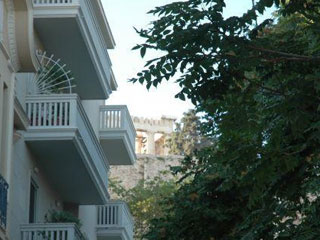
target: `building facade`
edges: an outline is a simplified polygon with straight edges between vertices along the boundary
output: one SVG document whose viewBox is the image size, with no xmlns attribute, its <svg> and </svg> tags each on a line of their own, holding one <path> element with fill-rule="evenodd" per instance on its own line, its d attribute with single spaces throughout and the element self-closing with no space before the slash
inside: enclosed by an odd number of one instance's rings
<svg viewBox="0 0 320 240">
<path fill-rule="evenodd" d="M 115 43 L 100 0 L 0 0 L 0 240 L 82 240 L 133 239 L 133 221 L 125 202 L 111 200 L 108 191 L 108 178 L 110 165 L 131 165 L 136 161 L 135 144 L 136 132 L 127 107 L 105 105 L 105 101 L 117 87 L 107 49 L 114 49 Z M 81 221 L 82 225 L 70 220 L 70 216 Z"/>
</svg>

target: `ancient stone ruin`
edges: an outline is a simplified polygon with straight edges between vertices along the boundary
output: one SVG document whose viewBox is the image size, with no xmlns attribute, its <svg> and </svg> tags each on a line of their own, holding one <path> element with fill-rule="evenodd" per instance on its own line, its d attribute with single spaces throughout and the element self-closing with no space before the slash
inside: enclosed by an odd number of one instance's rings
<svg viewBox="0 0 320 240">
<path fill-rule="evenodd" d="M 165 143 L 166 143 L 167 138 L 171 135 L 173 131 L 174 125 L 176 119 L 172 117 L 161 116 L 161 119 L 150 119 L 146 118 L 132 117 L 137 134 L 136 143 L 136 154 L 146 154 L 166 156 L 169 155 L 169 150 Z"/>
<path fill-rule="evenodd" d="M 171 166 L 176 166 L 180 164 L 181 156 L 170 155 L 169 149 L 166 145 L 166 141 L 173 132 L 176 118 L 165 116 L 163 116 L 159 119 L 154 119 L 138 117 L 132 117 L 135 128 L 137 132 L 136 143 L 137 162 L 132 166 L 112 166 L 110 172 L 110 178 L 120 180 L 125 188 L 132 188 L 141 180 L 146 180 L 156 178 L 154 177 L 169 178 L 162 172 L 168 171 Z"/>
</svg>

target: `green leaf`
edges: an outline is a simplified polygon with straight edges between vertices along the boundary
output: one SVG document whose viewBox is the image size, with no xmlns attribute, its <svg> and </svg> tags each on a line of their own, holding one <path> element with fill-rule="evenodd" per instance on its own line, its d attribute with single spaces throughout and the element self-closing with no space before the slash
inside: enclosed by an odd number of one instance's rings
<svg viewBox="0 0 320 240">
<path fill-rule="evenodd" d="M 142 85 L 144 81 L 144 79 L 145 78 L 141 77 L 140 76 L 139 81 Z"/>
<path fill-rule="evenodd" d="M 185 101 L 185 97 L 183 93 L 181 92 L 177 94 L 176 93 L 175 97 L 181 99 L 179 100 Z"/>
<path fill-rule="evenodd" d="M 146 88 L 149 90 L 152 84 L 151 80 L 150 82 L 147 83 Z"/>
<path fill-rule="evenodd" d="M 165 32 L 164 30 L 162 34 L 165 35 L 169 34 L 171 31 L 169 30 L 165 30 Z"/>
<path fill-rule="evenodd" d="M 269 8 L 272 7 L 273 3 L 273 0 L 265 0 L 265 6 Z"/>
<path fill-rule="evenodd" d="M 145 56 L 146 52 L 146 48 L 144 45 L 142 48 L 141 46 L 140 53 L 141 57 L 143 58 Z"/>
<path fill-rule="evenodd" d="M 145 78 L 148 82 L 151 81 L 151 75 L 148 71 L 145 75 Z"/>
<path fill-rule="evenodd" d="M 139 45 L 134 46 L 131 50 L 136 50 L 142 47 Z"/>
<path fill-rule="evenodd" d="M 172 69 L 170 64 L 165 64 L 164 67 L 169 73 L 171 70 Z"/>
</svg>

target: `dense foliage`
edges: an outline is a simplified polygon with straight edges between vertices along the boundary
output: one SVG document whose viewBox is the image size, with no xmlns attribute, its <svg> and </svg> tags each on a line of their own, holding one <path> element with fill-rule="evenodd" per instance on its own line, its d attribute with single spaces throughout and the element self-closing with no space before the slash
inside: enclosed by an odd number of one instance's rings
<svg viewBox="0 0 320 240">
<path fill-rule="evenodd" d="M 161 173 L 160 176 L 153 179 L 149 179 L 145 181 L 139 181 L 137 185 L 130 189 L 123 188 L 121 181 L 114 179 L 110 179 L 110 188 L 114 198 L 122 200 L 127 203 L 134 218 L 135 224 L 134 222 L 135 239 L 141 239 L 148 232 L 150 225 L 152 219 L 162 217 L 165 215 L 165 209 L 161 202 L 166 198 L 172 196 L 176 189 L 176 185 L 174 179 L 168 179 L 167 173 Z"/>
<path fill-rule="evenodd" d="M 70 212 L 64 211 L 50 210 L 45 216 L 45 222 L 48 223 L 75 223 L 80 229 L 82 225 L 82 224 L 80 220 L 72 214 Z"/>
<path fill-rule="evenodd" d="M 184 177 L 179 181 L 182 185 L 175 195 L 167 200 L 167 210 L 165 216 L 153 220 L 152 226 L 145 238 L 149 239 L 184 240 L 278 239 L 303 240 L 320 239 L 320 200 L 319 196 L 320 154 L 320 71 L 319 66 L 320 54 L 320 3 L 315 0 L 261 0 L 250 10 L 241 17 L 223 18 L 225 4 L 224 0 L 190 0 L 172 3 L 155 9 L 149 12 L 159 17 L 157 21 L 152 22 L 149 28 L 138 31 L 141 37 L 145 38 L 145 43 L 135 47 L 143 57 L 148 49 L 161 51 L 163 56 L 146 62 L 146 66 L 132 82 L 146 83 L 146 87 L 156 86 L 165 79 L 169 80 L 176 76 L 181 87 L 181 92 L 176 95 L 181 99 L 190 98 L 198 110 L 204 114 L 205 133 L 217 139 L 216 145 L 197 152 L 196 158 L 187 157 L 180 169 L 174 169 Z M 257 15 L 273 5 L 278 9 L 277 21 L 267 20 L 255 26 Z"/>
</svg>

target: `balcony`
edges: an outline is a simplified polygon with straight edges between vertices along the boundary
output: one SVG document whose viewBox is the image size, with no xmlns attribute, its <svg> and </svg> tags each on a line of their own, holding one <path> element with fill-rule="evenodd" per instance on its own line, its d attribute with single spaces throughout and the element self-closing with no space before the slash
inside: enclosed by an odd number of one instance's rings
<svg viewBox="0 0 320 240">
<path fill-rule="evenodd" d="M 131 215 L 127 205 L 123 202 L 119 201 L 112 201 L 106 205 L 102 206 L 98 206 L 98 214 L 97 233 L 98 239 L 103 240 L 113 239 L 114 240 L 133 240 L 133 231 L 134 223 Z"/>
<path fill-rule="evenodd" d="M 103 204 L 110 198 L 107 191 L 108 167 L 108 162 L 79 99 L 76 94 L 54 94 L 52 95 L 38 95 L 26 97 L 26 110 L 30 125 L 24 135 L 25 141 L 29 146 L 34 155 L 37 157 L 40 169 L 47 176 L 50 183 L 66 202 L 71 202 L 85 205 L 88 204 Z"/>
<path fill-rule="evenodd" d="M 44 48 L 48 53 L 52 54 L 56 57 L 62 59 L 77 80 L 77 85 L 75 92 L 83 99 L 107 99 L 110 94 L 117 86 L 111 68 L 111 63 L 107 49 L 114 47 L 115 43 L 102 6 L 100 0 L 33 0 L 33 6 L 34 26 L 37 33 Z"/>
<path fill-rule="evenodd" d="M 135 150 L 135 142 L 136 132 L 130 115 L 128 110 L 126 106 L 100 106 L 100 142 L 105 153 L 108 158 L 111 165 L 133 165 L 136 159 Z"/>
<path fill-rule="evenodd" d="M 0 174 L 0 227 L 5 229 L 6 228 L 7 212 L 7 193 L 9 185 L 8 184 L 2 176 Z"/>
<path fill-rule="evenodd" d="M 86 239 L 82 234 L 76 224 L 68 223 L 62 223 L 52 224 L 46 223 L 48 224 L 32 224 L 22 225 L 21 228 L 21 240 L 49 240 L 47 239 L 54 240 L 86 240 Z"/>
</svg>

